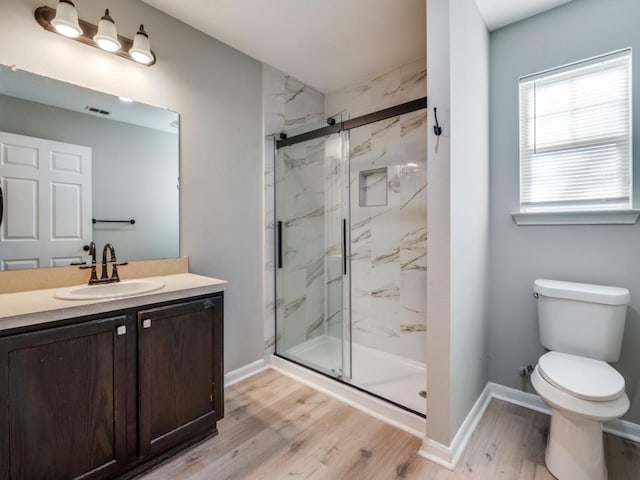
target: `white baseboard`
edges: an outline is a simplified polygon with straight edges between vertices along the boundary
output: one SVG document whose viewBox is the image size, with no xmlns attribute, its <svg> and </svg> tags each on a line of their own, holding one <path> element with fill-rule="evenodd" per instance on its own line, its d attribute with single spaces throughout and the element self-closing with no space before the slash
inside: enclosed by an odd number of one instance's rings
<svg viewBox="0 0 640 480">
<path fill-rule="evenodd" d="M 232 385 L 258 373 L 269 368 L 264 359 L 261 359 L 239 368 L 228 373 L 224 375 L 224 383 L 225 387 Z"/>
<path fill-rule="evenodd" d="M 526 408 L 550 415 L 552 411 L 537 394 L 529 393 L 494 383 L 489 383 L 487 387 L 490 389 L 492 397 L 525 407 Z M 615 419 L 604 424 L 603 428 L 605 432 L 640 444 L 640 424 L 633 423 L 622 419 Z"/>
<path fill-rule="evenodd" d="M 451 470 L 455 469 L 456 466 L 465 449 L 470 438 L 485 412 L 492 398 L 489 383 L 483 390 L 466 417 L 453 439 L 451 445 L 447 446 L 427 437 L 423 440 L 423 448 L 419 451 L 419 455 L 443 466 Z"/>
<path fill-rule="evenodd" d="M 640 444 L 640 424 L 633 423 L 622 419 L 618 419 L 605 423 L 603 428 L 605 432 Z"/>
<path fill-rule="evenodd" d="M 456 465 L 452 461 L 452 451 L 450 447 L 442 444 L 430 438 L 424 438 L 422 447 L 417 454 L 450 470 L 454 470 Z"/>
<path fill-rule="evenodd" d="M 526 392 L 491 382 L 486 385 L 491 394 L 491 397 L 517 405 L 542 413 L 550 415 L 551 414 L 551 410 L 537 394 Z"/>
<path fill-rule="evenodd" d="M 552 411 L 537 394 L 525 392 L 501 385 L 489 382 L 477 400 L 453 439 L 451 445 L 447 446 L 427 437 L 423 440 L 423 446 L 419 453 L 422 456 L 451 470 L 455 468 L 473 432 L 477 426 L 491 400 L 495 398 L 539 412 L 550 415 Z M 640 425 L 623 420 L 617 419 L 604 424 L 604 432 L 635 442 L 640 444 Z"/>
</svg>

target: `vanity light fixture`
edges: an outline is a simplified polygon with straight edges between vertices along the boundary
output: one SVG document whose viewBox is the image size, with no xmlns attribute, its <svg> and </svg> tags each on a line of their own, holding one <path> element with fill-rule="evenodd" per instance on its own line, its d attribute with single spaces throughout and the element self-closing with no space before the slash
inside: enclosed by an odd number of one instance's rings
<svg viewBox="0 0 640 480">
<path fill-rule="evenodd" d="M 109 10 L 107 8 L 104 15 L 99 22 L 98 27 L 98 33 L 93 38 L 99 47 L 109 52 L 114 52 L 120 49 L 121 45 L 118 39 L 116 26 L 114 20 L 109 14 Z"/>
<path fill-rule="evenodd" d="M 78 13 L 73 3 L 69 0 L 60 0 L 55 11 L 55 17 L 51 20 L 51 24 L 59 34 L 71 38 L 78 38 L 83 32 L 79 24 Z"/>
<path fill-rule="evenodd" d="M 55 10 L 47 6 L 38 7 L 35 11 L 36 21 L 46 30 L 71 38 L 86 45 L 92 46 L 138 63 L 150 66 L 156 63 L 156 57 L 151 48 L 148 35 L 141 24 L 133 40 L 118 34 L 115 23 L 109 14 L 109 10 L 105 9 L 105 14 L 100 20 L 97 26 L 78 18 L 78 13 L 73 3 L 69 0 L 60 0 Z"/>
</svg>

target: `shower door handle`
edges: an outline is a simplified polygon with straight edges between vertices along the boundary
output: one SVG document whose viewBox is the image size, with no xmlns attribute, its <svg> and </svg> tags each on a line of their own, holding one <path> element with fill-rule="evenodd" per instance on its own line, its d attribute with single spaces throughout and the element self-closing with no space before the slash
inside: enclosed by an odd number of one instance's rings
<svg viewBox="0 0 640 480">
<path fill-rule="evenodd" d="M 277 269 L 281 269 L 283 265 L 283 258 L 282 252 L 283 254 L 282 245 L 282 221 L 278 221 L 277 224 L 277 233 L 276 231 L 277 239 Z"/>
<path fill-rule="evenodd" d="M 2 222 L 4 214 L 4 206 L 3 193 L 2 186 L 0 183 L 0 227 L 2 224 Z"/>
<path fill-rule="evenodd" d="M 347 233 L 346 229 L 347 227 L 346 219 L 342 219 L 342 257 L 343 271 L 343 275 L 347 274 Z"/>
</svg>

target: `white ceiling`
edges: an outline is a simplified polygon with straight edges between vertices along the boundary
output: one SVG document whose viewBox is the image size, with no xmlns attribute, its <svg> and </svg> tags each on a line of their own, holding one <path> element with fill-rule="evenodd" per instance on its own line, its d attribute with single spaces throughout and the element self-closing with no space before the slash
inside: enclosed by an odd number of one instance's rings
<svg viewBox="0 0 640 480">
<path fill-rule="evenodd" d="M 165 0 L 142 0 L 146 3 L 174 17 L 256 59 L 272 66 L 325 93 L 330 93 L 402 64 L 426 57 L 426 0 L 191 0 L 187 1 Z M 493 30 L 566 3 L 573 0 L 475 0 L 488 28 Z"/>
<path fill-rule="evenodd" d="M 325 93 L 332 92 L 399 65 L 426 57 L 426 25 L 425 0 L 191 0 L 187 1 L 165 0 L 142 0 L 147 3 L 258 60 L 272 66 Z"/>
<path fill-rule="evenodd" d="M 515 22 L 567 3 L 574 0 L 475 0 L 488 28 L 492 31 Z"/>
</svg>

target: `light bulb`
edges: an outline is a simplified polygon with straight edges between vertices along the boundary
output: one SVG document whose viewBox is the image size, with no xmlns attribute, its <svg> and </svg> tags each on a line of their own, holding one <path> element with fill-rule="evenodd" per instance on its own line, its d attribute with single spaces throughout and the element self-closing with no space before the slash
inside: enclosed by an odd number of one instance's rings
<svg viewBox="0 0 640 480">
<path fill-rule="evenodd" d="M 94 36 L 94 40 L 101 49 L 111 52 L 115 52 L 121 48 L 121 45 L 117 37 L 117 31 L 115 23 L 109 14 L 109 10 L 107 8 L 104 15 L 99 22 L 97 34 Z"/>
<path fill-rule="evenodd" d="M 129 52 L 132 58 L 137 62 L 144 64 L 152 63 L 154 59 L 153 53 L 151 52 L 150 43 L 148 36 L 144 29 L 143 25 L 140 25 L 140 29 L 136 34 L 134 38 L 133 45 Z"/>
<path fill-rule="evenodd" d="M 56 16 L 51 20 L 51 24 L 60 35 L 72 38 L 76 38 L 82 34 L 82 30 L 79 25 L 78 14 L 73 3 L 69 0 L 60 0 L 56 9 Z"/>
</svg>

